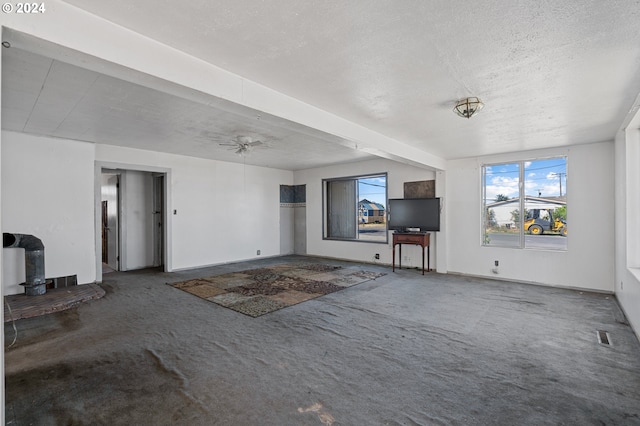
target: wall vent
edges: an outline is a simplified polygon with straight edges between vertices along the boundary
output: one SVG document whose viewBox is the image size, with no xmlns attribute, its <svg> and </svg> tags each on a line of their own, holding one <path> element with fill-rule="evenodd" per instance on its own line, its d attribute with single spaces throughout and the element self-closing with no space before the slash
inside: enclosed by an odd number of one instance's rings
<svg viewBox="0 0 640 426">
<path fill-rule="evenodd" d="M 610 337 L 608 332 L 600 330 L 597 331 L 598 342 L 601 344 L 611 346 L 611 342 Z"/>
<path fill-rule="evenodd" d="M 77 275 L 73 275 L 69 276 L 52 278 L 47 278 L 47 287 L 48 289 L 74 286 L 78 285 L 77 282 Z"/>
</svg>

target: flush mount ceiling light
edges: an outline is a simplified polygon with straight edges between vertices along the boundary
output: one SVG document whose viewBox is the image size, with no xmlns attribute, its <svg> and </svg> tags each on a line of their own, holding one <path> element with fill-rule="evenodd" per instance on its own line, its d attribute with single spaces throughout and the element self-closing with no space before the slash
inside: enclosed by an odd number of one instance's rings
<svg viewBox="0 0 640 426">
<path fill-rule="evenodd" d="M 457 114 L 461 117 L 469 119 L 476 113 L 484 107 L 483 102 L 477 97 L 470 97 L 459 100 L 453 110 Z"/>
</svg>

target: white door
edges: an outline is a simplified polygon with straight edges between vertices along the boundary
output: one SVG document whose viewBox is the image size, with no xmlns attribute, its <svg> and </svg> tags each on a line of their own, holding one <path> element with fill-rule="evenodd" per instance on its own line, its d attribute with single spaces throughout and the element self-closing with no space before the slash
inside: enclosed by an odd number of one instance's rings
<svg viewBox="0 0 640 426">
<path fill-rule="evenodd" d="M 119 175 L 115 174 L 109 174 L 103 179 L 102 194 L 102 200 L 106 202 L 106 226 L 105 233 L 107 242 L 102 246 L 106 246 L 107 254 L 107 264 L 115 270 L 119 270 L 119 198 Z"/>
</svg>

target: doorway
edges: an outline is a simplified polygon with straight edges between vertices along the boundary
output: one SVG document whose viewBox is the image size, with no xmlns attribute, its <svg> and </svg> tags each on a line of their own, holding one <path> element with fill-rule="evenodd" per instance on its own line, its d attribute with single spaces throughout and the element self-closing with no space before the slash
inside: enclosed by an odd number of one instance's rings
<svg viewBox="0 0 640 426">
<path fill-rule="evenodd" d="M 103 274 L 115 271 L 124 271 L 165 266 L 165 206 L 166 202 L 165 173 L 134 170 L 112 169 L 101 169 L 101 234 L 102 240 L 100 245 Z"/>
<path fill-rule="evenodd" d="M 120 229 L 119 222 L 120 210 L 119 206 L 120 202 L 120 174 L 116 172 L 103 172 L 102 177 L 101 194 L 102 218 L 101 222 L 102 226 L 102 267 L 103 273 L 106 273 L 120 270 Z"/>
</svg>

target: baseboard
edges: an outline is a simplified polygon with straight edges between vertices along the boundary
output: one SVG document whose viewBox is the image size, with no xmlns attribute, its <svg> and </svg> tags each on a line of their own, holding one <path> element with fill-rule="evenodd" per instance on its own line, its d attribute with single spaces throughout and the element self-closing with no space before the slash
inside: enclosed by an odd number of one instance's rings
<svg viewBox="0 0 640 426">
<path fill-rule="evenodd" d="M 478 278 L 497 281 L 518 283 L 519 284 L 525 284 L 538 286 L 542 287 L 563 289 L 577 291 L 596 293 L 610 295 L 616 294 L 613 291 L 585 288 L 573 286 L 565 286 L 561 285 L 549 284 L 539 282 L 506 278 L 495 276 L 490 276 L 471 274 L 464 273 L 458 272 L 448 271 L 447 274 L 474 278 Z"/>
<path fill-rule="evenodd" d="M 262 259 L 268 259 L 289 256 L 291 255 L 287 254 L 285 255 L 279 254 L 278 255 L 264 256 L 254 257 L 223 262 L 194 266 L 182 268 L 175 268 L 168 272 L 173 272 L 186 271 L 205 268 L 233 264 L 252 261 L 258 261 Z"/>
</svg>

